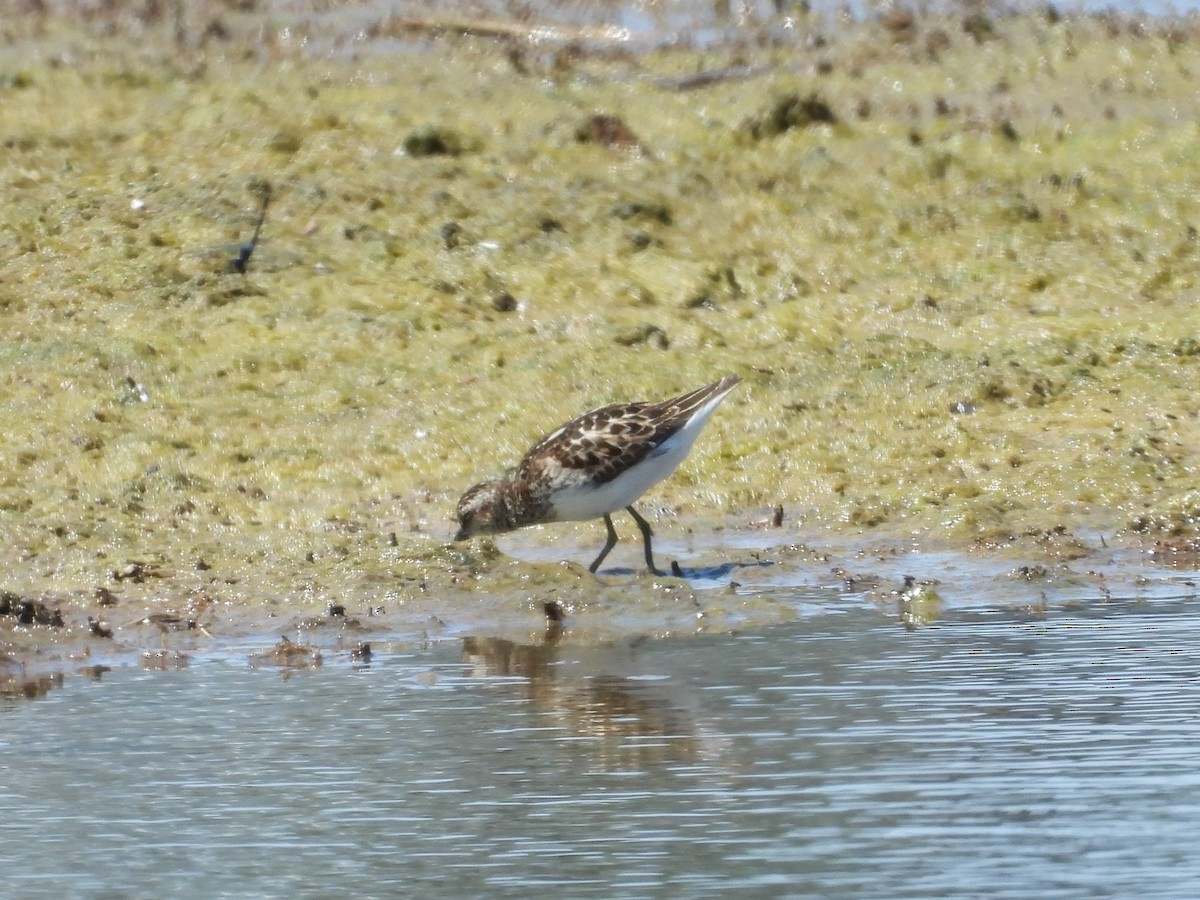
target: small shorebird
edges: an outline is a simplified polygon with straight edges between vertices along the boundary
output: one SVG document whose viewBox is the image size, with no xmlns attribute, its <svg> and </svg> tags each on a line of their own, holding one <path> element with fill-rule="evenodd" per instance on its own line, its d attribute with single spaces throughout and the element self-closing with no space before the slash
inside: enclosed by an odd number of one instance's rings
<svg viewBox="0 0 1200 900">
<path fill-rule="evenodd" d="M 588 570 L 595 573 L 618 540 L 610 514 L 623 508 L 634 518 L 643 537 L 646 563 L 653 574 L 664 575 L 654 564 L 651 543 L 652 529 L 632 504 L 652 486 L 673 473 L 687 454 L 712 412 L 741 379 L 731 374 L 717 382 L 662 402 L 635 402 L 603 406 L 576 417 L 536 443 L 513 470 L 501 477 L 478 484 L 465 491 L 455 510 L 460 527 L 455 541 L 479 534 L 508 532 L 525 526 L 560 521 L 581 521 L 602 517 L 607 527 L 607 542 Z"/>
</svg>

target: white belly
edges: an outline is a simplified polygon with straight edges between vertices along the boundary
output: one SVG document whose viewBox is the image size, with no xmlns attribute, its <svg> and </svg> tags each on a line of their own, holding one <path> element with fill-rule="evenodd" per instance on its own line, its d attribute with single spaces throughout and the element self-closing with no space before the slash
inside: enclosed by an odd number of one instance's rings
<svg viewBox="0 0 1200 900">
<path fill-rule="evenodd" d="M 552 498 L 553 521 L 580 521 L 593 519 L 620 510 L 633 503 L 655 484 L 672 474 L 687 455 L 695 438 L 703 424 L 704 416 L 699 422 L 694 420 L 662 444 L 649 456 L 607 483 L 596 485 L 585 480 L 555 492 Z"/>
</svg>

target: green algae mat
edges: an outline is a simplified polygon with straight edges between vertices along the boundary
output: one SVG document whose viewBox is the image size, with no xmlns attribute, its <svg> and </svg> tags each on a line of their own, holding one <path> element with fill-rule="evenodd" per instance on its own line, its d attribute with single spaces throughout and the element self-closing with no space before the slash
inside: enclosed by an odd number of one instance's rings
<svg viewBox="0 0 1200 900">
<path fill-rule="evenodd" d="M 269 28 L 213 30 L 184 41 L 164 23 L 117 29 L 35 13 L 6 21 L 0 64 L 0 402 L 0 589 L 63 611 L 69 626 L 115 602 L 110 620 L 172 609 L 186 624 L 206 610 L 418 607 L 422 617 L 503 594 L 528 611 L 560 590 L 608 591 L 579 569 L 516 563 L 486 541 L 451 546 L 453 504 L 466 486 L 512 466 L 534 440 L 584 409 L 619 400 L 663 398 L 734 372 L 743 378 L 678 473 L 642 500 L 661 537 L 782 523 L 777 544 L 906 541 L 1073 556 L 1113 544 L 1189 548 L 1200 506 L 1200 135 L 1195 116 L 1200 34 L 1193 24 L 1054 15 L 948 17 L 852 23 L 789 43 L 632 52 L 444 34 L 409 51 L 314 55 Z M 590 559 L 601 525 L 552 526 L 521 538 L 547 558 Z M 268 193 L 271 201 L 253 254 L 243 257 Z M 624 534 L 620 552 L 637 553 L 636 534 Z M 652 589 L 690 597 L 684 582 Z"/>
</svg>

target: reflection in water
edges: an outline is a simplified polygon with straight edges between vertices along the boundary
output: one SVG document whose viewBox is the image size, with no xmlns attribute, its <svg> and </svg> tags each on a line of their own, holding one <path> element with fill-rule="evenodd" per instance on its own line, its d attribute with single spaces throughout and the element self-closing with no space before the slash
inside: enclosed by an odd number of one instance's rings
<svg viewBox="0 0 1200 900">
<path fill-rule="evenodd" d="M 45 672 L 28 672 L 24 663 L 8 655 L 0 655 L 0 698 L 7 700 L 12 699 L 36 699 L 46 696 L 50 691 L 63 688 L 66 683 L 66 675 L 61 671 Z M 94 682 L 99 682 L 104 674 L 112 670 L 109 666 L 96 664 L 82 667 L 76 670 L 75 674 L 81 675 Z"/>
<path fill-rule="evenodd" d="M 600 666 L 589 665 L 586 671 L 560 660 L 563 632 L 558 623 L 552 621 L 541 644 L 518 644 L 502 638 L 470 637 L 463 640 L 462 657 L 470 666 L 468 676 L 476 678 L 523 678 L 523 696 L 570 735 L 590 740 L 596 764 L 604 770 L 637 769 L 670 760 L 719 765 L 726 755 L 727 742 L 700 713 L 697 694 L 691 687 L 668 677 L 648 677 L 603 671 L 607 665 L 626 673 L 636 666 L 629 654 L 638 644 L 625 645 L 625 652 L 611 647 L 598 650 L 605 660 Z"/>
<path fill-rule="evenodd" d="M 63 686 L 64 678 L 62 673 L 36 675 L 12 674 L 0 674 L 0 696 L 6 699 L 13 698 L 35 699 L 44 696 L 52 690 Z"/>
</svg>

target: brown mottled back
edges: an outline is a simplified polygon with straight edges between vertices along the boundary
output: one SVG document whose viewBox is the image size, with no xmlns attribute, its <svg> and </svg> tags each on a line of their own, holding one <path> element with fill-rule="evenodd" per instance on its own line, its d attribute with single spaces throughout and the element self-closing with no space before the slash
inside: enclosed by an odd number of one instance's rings
<svg viewBox="0 0 1200 900">
<path fill-rule="evenodd" d="M 712 396 L 728 388 L 730 380 L 738 380 L 735 375 L 672 399 L 656 402 L 635 402 L 607 405 L 582 414 L 536 443 L 520 462 L 515 473 L 517 479 L 533 484 L 553 475 L 552 469 L 586 472 L 589 478 L 600 484 L 606 483 L 641 461 L 688 422 L 692 414 Z M 637 437 L 635 441 L 611 441 L 613 435 Z"/>
</svg>

